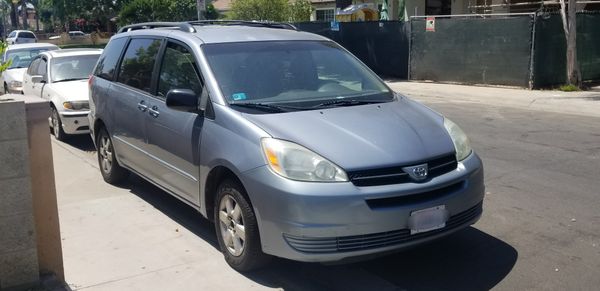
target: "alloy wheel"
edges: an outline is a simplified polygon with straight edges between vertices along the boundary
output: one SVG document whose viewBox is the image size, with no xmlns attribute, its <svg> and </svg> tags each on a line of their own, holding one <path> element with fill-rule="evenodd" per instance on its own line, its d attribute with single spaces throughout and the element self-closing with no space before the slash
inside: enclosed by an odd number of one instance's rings
<svg viewBox="0 0 600 291">
<path fill-rule="evenodd" d="M 227 249 L 230 254 L 237 257 L 241 255 L 244 251 L 246 238 L 244 221 L 241 208 L 237 201 L 231 195 L 227 194 L 221 199 L 219 209 L 219 215 L 220 233 Z"/>
<path fill-rule="evenodd" d="M 113 151 L 111 142 L 110 138 L 106 135 L 102 135 L 100 139 L 99 150 L 100 157 L 100 162 L 102 169 L 103 173 L 110 173 L 110 172 L 112 168 Z"/>
</svg>

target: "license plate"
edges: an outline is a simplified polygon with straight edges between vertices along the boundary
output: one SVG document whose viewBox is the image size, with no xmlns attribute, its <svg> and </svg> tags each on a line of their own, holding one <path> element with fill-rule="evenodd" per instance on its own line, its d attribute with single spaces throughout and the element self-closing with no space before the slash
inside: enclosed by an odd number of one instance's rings
<svg viewBox="0 0 600 291">
<path fill-rule="evenodd" d="M 447 221 L 449 217 L 449 214 L 444 205 L 437 206 L 425 209 L 414 211 L 410 214 L 408 223 L 411 231 L 411 235 L 414 234 L 431 231 L 445 227 Z"/>
</svg>

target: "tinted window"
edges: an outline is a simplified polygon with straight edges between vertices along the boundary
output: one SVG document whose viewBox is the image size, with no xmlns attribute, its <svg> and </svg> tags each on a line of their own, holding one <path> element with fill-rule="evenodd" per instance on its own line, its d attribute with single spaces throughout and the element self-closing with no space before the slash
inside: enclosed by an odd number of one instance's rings
<svg viewBox="0 0 600 291">
<path fill-rule="evenodd" d="M 128 38 L 117 38 L 119 39 L 114 39 L 109 42 L 99 60 L 95 70 L 94 75 L 109 80 L 113 80 L 117 64 L 122 51 L 125 44 Z"/>
<path fill-rule="evenodd" d="M 52 61 L 50 70 L 51 72 L 52 82 L 68 81 L 75 80 L 88 79 L 100 55 L 82 55 L 80 56 L 75 56 L 55 58 Z"/>
<path fill-rule="evenodd" d="M 35 38 L 35 35 L 33 33 L 29 32 L 20 32 L 19 35 L 20 38 L 31 38 L 31 39 Z"/>
<path fill-rule="evenodd" d="M 200 80 L 193 54 L 186 48 L 175 43 L 169 42 L 166 48 L 162 63 L 160 75 L 157 95 L 164 98 L 169 90 L 174 89 L 192 89 L 199 97 L 202 91 L 202 84 Z"/>
<path fill-rule="evenodd" d="M 148 92 L 150 91 L 152 75 L 156 57 L 161 44 L 161 40 L 153 39 L 132 39 L 126 51 L 120 66 L 120 70 L 117 81 L 132 87 Z"/>
<path fill-rule="evenodd" d="M 41 58 L 40 58 L 33 60 L 29 67 L 27 71 L 27 74 L 31 76 L 34 75 L 36 75 L 37 69 L 38 66 L 41 60 Z"/>
</svg>

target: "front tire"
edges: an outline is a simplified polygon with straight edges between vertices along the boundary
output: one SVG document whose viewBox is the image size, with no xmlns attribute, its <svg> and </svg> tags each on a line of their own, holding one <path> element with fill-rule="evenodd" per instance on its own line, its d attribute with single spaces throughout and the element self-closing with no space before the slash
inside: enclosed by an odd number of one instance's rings
<svg viewBox="0 0 600 291">
<path fill-rule="evenodd" d="M 220 248 L 228 264 L 237 271 L 244 272 L 251 271 L 262 267 L 268 263 L 270 257 L 262 252 L 260 239 L 257 222 L 253 209 L 245 195 L 243 187 L 237 182 L 230 180 L 226 180 L 218 187 L 216 202 L 214 208 L 214 215 L 215 227 Z"/>
<path fill-rule="evenodd" d="M 53 129 L 53 133 L 56 139 L 60 141 L 64 141 L 67 137 L 67 135 L 62 128 L 62 123 L 60 119 L 60 117 L 57 110 L 53 107 L 52 106 L 51 120 Z"/>
<path fill-rule="evenodd" d="M 98 148 L 97 151 L 98 161 L 101 173 L 105 182 L 115 185 L 122 182 L 129 176 L 129 172 L 125 169 L 121 167 L 116 159 L 116 155 L 111 138 L 105 128 L 100 128 L 97 139 L 96 143 Z"/>
</svg>

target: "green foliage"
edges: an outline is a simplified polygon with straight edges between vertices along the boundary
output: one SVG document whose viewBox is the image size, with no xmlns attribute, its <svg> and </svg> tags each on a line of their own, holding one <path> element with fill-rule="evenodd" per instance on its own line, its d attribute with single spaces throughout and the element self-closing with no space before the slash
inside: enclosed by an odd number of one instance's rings
<svg viewBox="0 0 600 291">
<path fill-rule="evenodd" d="M 292 2 L 285 0 L 237 0 L 232 3 L 231 12 L 228 16 L 228 18 L 240 20 L 248 20 L 271 21 L 282 22 L 293 21 L 309 21 L 312 10 L 311 2 L 307 0 L 296 0 Z"/>
<path fill-rule="evenodd" d="M 0 76 L 12 63 L 12 58 L 5 63 L 0 64 Z M 0 41 L 0 55 L 3 55 L 7 49 L 8 48 L 8 44 L 6 42 L 2 41 Z"/>
<path fill-rule="evenodd" d="M 313 9 L 310 1 L 306 0 L 297 0 L 290 3 L 289 6 L 289 22 L 299 22 L 310 21 L 310 17 L 312 13 Z"/>
<path fill-rule="evenodd" d="M 570 84 L 566 85 L 564 85 L 559 87 L 560 92 L 561 91 L 568 92 L 572 92 L 581 91 L 581 87 L 580 89 L 578 86 Z"/>
<path fill-rule="evenodd" d="M 142 22 L 155 21 L 177 21 L 192 20 L 197 18 L 196 0 L 132 0 L 132 1 L 124 5 L 119 14 L 119 25 L 125 25 Z"/>
<path fill-rule="evenodd" d="M 237 0 L 232 3 L 231 12 L 232 19 L 245 20 L 277 21 L 279 22 L 287 20 L 287 10 L 289 5 L 287 0 Z"/>
</svg>

